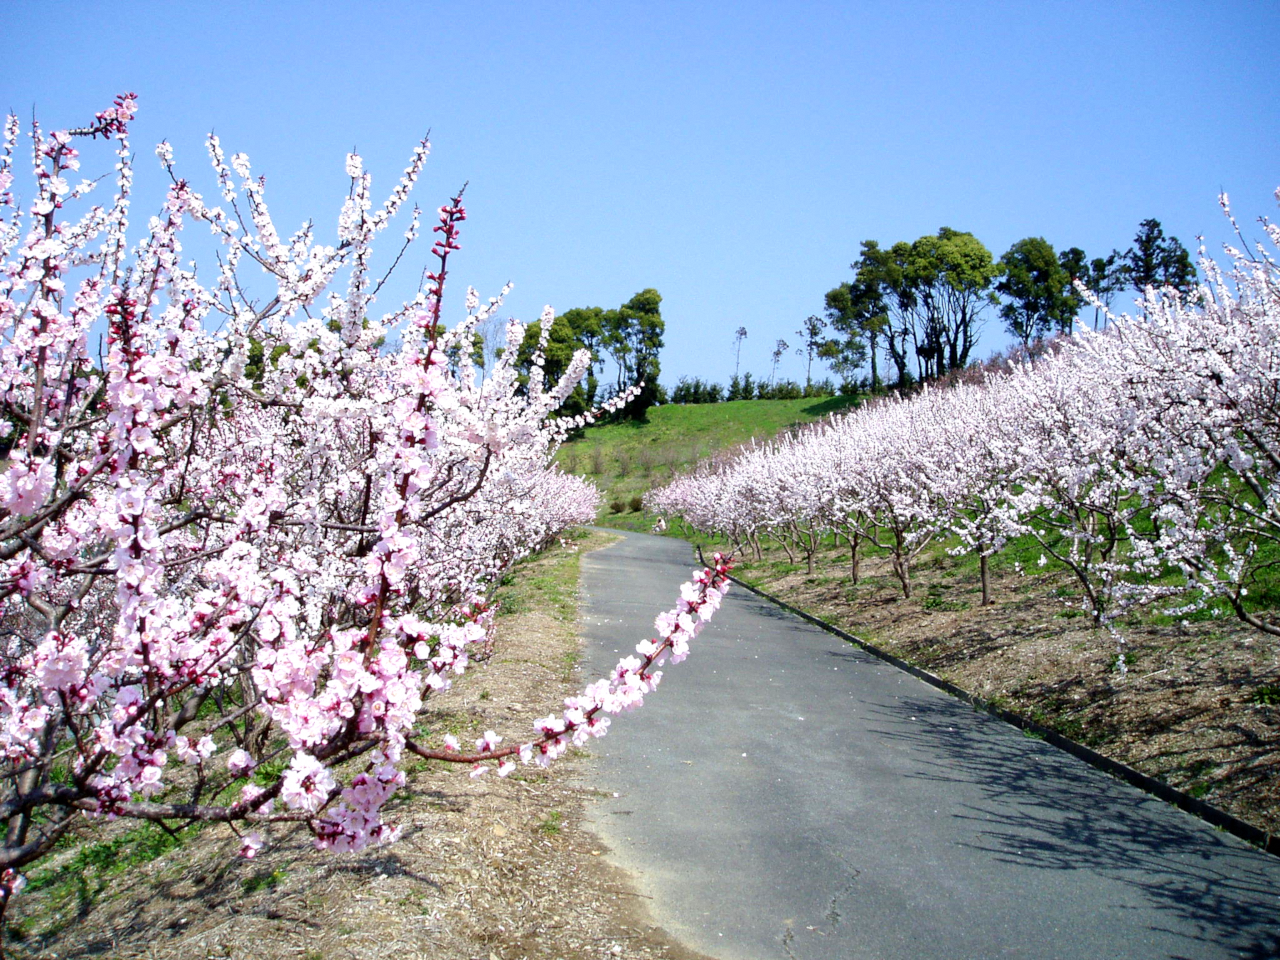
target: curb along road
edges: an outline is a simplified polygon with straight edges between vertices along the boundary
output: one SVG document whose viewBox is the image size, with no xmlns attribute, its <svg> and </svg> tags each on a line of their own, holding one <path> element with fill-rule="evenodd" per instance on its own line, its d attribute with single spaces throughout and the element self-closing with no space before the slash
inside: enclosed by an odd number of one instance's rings
<svg viewBox="0 0 1280 960">
<path fill-rule="evenodd" d="M 1280 861 L 980 711 L 753 593 L 735 588 L 682 665 L 667 666 L 662 684 L 641 710 L 615 719 L 609 736 L 595 743 L 592 785 L 604 794 L 590 814 L 615 863 L 632 872 L 658 923 L 689 946 L 719 960 L 974 960 L 978 958 L 1273 958 L 1280 955 Z M 690 575 L 688 545 L 671 539 L 629 533 L 619 543 L 583 557 L 585 675 L 602 675 L 652 632 L 652 617 L 673 605 L 679 583 Z"/>
</svg>

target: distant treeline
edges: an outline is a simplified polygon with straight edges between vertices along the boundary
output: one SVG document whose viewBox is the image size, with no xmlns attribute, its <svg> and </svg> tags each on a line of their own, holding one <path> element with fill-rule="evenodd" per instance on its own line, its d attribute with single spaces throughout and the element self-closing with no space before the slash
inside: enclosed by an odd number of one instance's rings
<svg viewBox="0 0 1280 960">
<path fill-rule="evenodd" d="M 838 388 L 830 378 L 812 382 L 807 385 L 802 385 L 793 380 L 755 381 L 750 372 L 741 376 L 735 375 L 727 388 L 718 383 L 706 382 L 699 378 L 682 377 L 669 395 L 669 402 L 680 404 L 702 404 L 754 399 L 767 400 L 789 400 L 813 397 L 831 397 L 838 393 L 851 394 L 858 385 L 848 381 Z"/>
</svg>

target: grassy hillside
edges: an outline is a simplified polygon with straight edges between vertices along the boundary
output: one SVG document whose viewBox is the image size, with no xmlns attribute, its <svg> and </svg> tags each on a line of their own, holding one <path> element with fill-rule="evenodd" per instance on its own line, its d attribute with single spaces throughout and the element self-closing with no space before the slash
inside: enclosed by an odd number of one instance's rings
<svg viewBox="0 0 1280 960">
<path fill-rule="evenodd" d="M 812 422 L 856 404 L 853 398 L 832 397 L 791 400 L 746 400 L 711 404 L 665 405 L 650 410 L 647 422 L 606 424 L 589 428 L 582 438 L 563 445 L 556 459 L 566 471 L 592 478 L 604 492 L 605 503 L 600 520 L 605 525 L 633 529 L 648 529 L 653 520 L 632 510 L 631 501 L 714 452 L 757 439 L 769 439 L 790 426 Z M 624 506 L 621 511 L 612 509 L 611 504 Z"/>
</svg>

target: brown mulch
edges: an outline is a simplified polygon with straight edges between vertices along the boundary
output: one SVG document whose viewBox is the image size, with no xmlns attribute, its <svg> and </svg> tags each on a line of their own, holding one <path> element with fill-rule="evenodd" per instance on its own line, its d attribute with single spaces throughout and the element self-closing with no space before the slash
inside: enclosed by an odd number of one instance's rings
<svg viewBox="0 0 1280 960">
<path fill-rule="evenodd" d="M 738 572 L 774 595 L 952 683 L 1187 792 L 1267 832 L 1280 833 L 1280 704 L 1274 703 L 1280 675 L 1275 641 L 1233 619 L 1156 626 L 1135 621 L 1121 625 L 1130 666 L 1125 677 L 1116 668 L 1116 641 L 1080 614 L 1071 575 L 1004 575 L 993 580 L 993 605 L 981 607 L 979 587 L 957 575 L 957 563 L 943 555 L 915 570 L 912 599 L 905 600 L 885 561 L 865 560 L 863 581 L 855 586 L 844 576 L 821 575 L 840 569 L 848 560 L 834 556 L 811 577 L 802 571 L 763 581 L 763 573 L 746 564 Z"/>
<path fill-rule="evenodd" d="M 409 778 L 412 789 L 394 801 L 389 818 L 405 827 L 399 843 L 354 854 L 318 853 L 302 830 L 276 830 L 253 861 L 236 857 L 238 842 L 223 826 L 209 827 L 179 849 L 102 882 L 89 877 L 78 891 L 23 893 L 11 905 L 10 957 L 214 958 L 430 958 L 434 960 L 609 960 L 613 958 L 700 960 L 652 924 L 629 878 L 605 862 L 605 849 L 581 823 L 593 793 L 579 783 L 592 759 L 580 751 L 545 771 L 523 767 L 510 777 L 470 779 L 465 768 L 418 761 Z M 454 732 L 465 742 L 490 728 L 509 738 L 527 737 L 532 718 L 557 710 L 563 697 L 584 680 L 567 666 L 579 643 L 575 624 L 533 609 L 501 618 L 493 656 L 460 679 L 432 712 L 433 727 Z M 593 546 L 609 542 L 595 534 Z"/>
</svg>

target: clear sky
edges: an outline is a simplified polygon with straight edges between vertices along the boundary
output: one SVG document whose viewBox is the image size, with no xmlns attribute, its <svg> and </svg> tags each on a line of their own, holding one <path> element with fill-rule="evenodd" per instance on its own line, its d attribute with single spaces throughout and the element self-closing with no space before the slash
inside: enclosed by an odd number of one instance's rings
<svg viewBox="0 0 1280 960">
<path fill-rule="evenodd" d="M 202 143 L 209 129 L 268 176 L 268 198 L 283 233 L 312 217 L 330 236 L 345 189 L 344 155 L 356 147 L 380 185 L 389 189 L 424 131 L 432 130 L 433 154 L 414 196 L 432 210 L 466 180 L 469 217 L 454 275 L 455 318 L 468 282 L 488 297 L 513 280 L 506 312 L 533 321 L 543 306 L 619 305 L 645 286 L 661 291 L 667 329 L 662 381 L 690 374 L 726 383 L 733 370 L 733 331 L 744 325 L 743 368 L 767 375 L 772 344 L 822 308 L 822 293 L 847 278 L 861 239 L 910 240 L 944 226 L 974 232 L 998 257 L 1016 239 L 1034 235 L 1099 256 L 1130 244 L 1139 221 L 1153 216 L 1193 251 L 1200 233 L 1216 252 L 1227 235 L 1215 198 L 1226 189 L 1242 222 L 1273 213 L 1280 176 L 1280 6 L 1268 0 L 1158 0 L 1154 2 L 696 2 L 361 2 L 0 0 L 0 105 L 58 128 L 82 123 L 123 89 L 138 92 L 139 213 L 159 206 L 162 183 L 150 150 L 162 138 L 173 143 L 179 168 L 208 196 L 215 193 Z M 989 318 L 983 354 L 1005 344 L 998 318 Z M 793 354 L 778 373 L 801 379 L 804 363 Z M 403 276 L 411 290 L 426 249 Z"/>
</svg>

